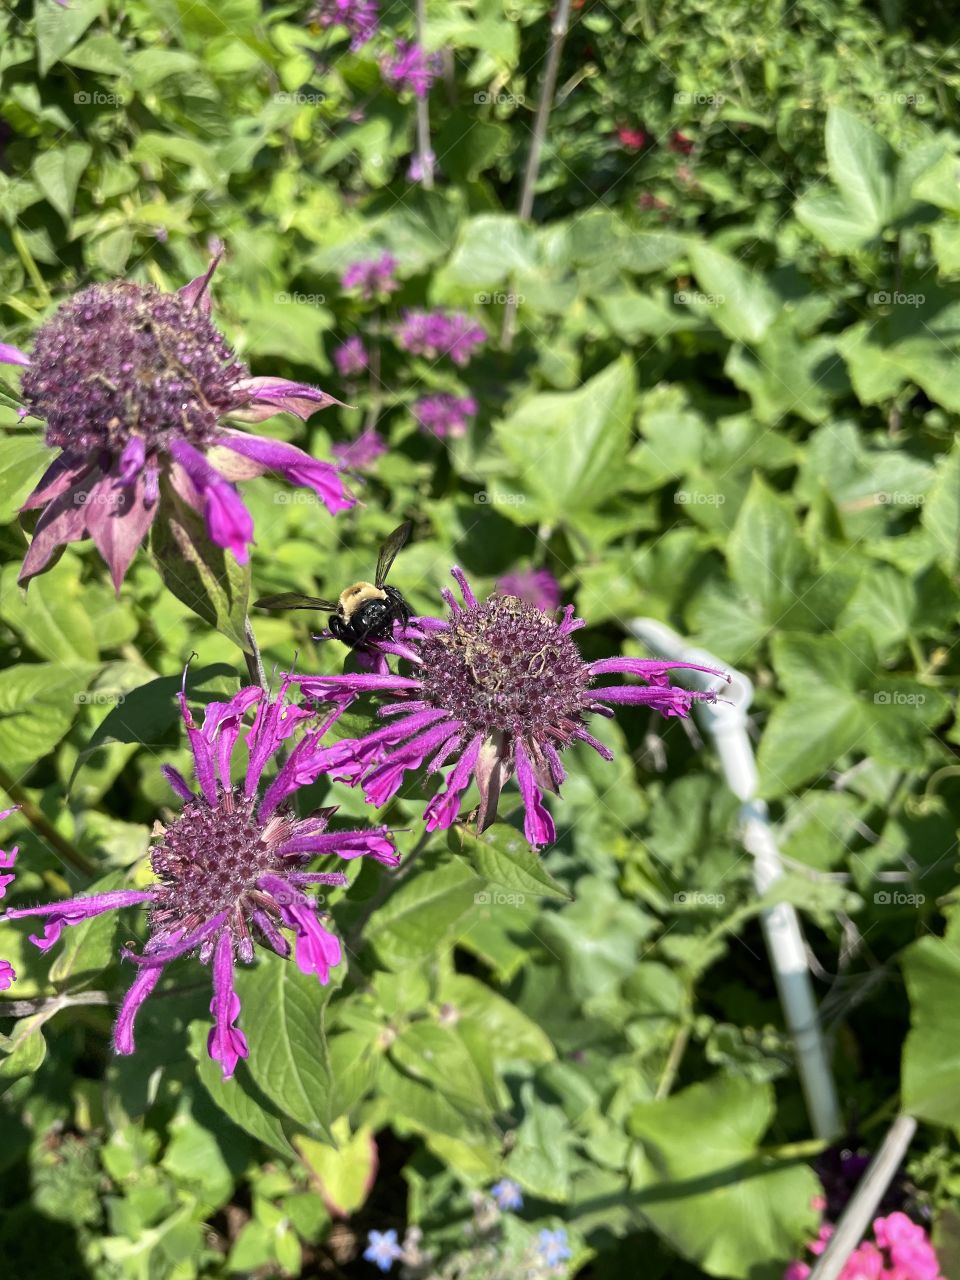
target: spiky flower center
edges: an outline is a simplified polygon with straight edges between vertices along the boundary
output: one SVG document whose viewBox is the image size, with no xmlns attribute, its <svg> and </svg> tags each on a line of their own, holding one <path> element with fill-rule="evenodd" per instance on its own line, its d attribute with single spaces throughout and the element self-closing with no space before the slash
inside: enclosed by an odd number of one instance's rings
<svg viewBox="0 0 960 1280">
<path fill-rule="evenodd" d="M 199 305 L 192 305 L 180 295 L 127 281 L 86 288 L 64 304 L 38 332 L 22 385 L 27 408 L 47 421 L 46 443 L 78 454 L 100 449 L 117 454 L 134 434 L 142 438 L 149 454 L 175 435 L 202 446 L 215 436 L 221 415 L 242 405 L 235 384 L 248 373 Z"/>
<path fill-rule="evenodd" d="M 275 852 L 293 822 L 293 818 L 273 818 L 265 828 L 254 819 L 255 801 L 227 791 L 214 810 L 202 801 L 187 801 L 177 819 L 163 832 L 162 839 L 152 850 L 151 864 L 161 883 L 153 910 L 154 924 L 166 928 L 194 924 L 238 907 L 246 915 L 258 902 L 257 880 L 267 872 L 283 875 L 291 865 Z"/>
<path fill-rule="evenodd" d="M 477 606 L 460 611 L 451 618 L 449 629 L 431 634 L 421 643 L 424 697 L 462 720 L 470 734 L 503 732 L 540 737 L 579 717 L 584 708 L 591 677 L 578 648 L 552 617 L 512 596 L 495 595 Z"/>
</svg>

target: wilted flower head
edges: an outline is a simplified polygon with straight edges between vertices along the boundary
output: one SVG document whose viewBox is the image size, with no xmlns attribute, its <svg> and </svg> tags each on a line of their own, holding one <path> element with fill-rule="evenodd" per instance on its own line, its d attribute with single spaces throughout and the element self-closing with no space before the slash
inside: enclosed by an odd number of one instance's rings
<svg viewBox="0 0 960 1280">
<path fill-rule="evenodd" d="M 393 55 L 384 58 L 381 62 L 381 71 L 386 82 L 398 90 L 409 89 L 419 98 L 426 97 L 440 69 L 441 61 L 439 54 L 435 53 L 428 54 L 419 43 L 397 40 Z"/>
<path fill-rule="evenodd" d="M 361 338 L 355 335 L 336 348 L 334 355 L 334 361 L 341 376 L 347 377 L 360 373 L 368 366 L 369 356 Z"/>
<path fill-rule="evenodd" d="M 432 772 L 452 763 L 444 791 L 430 799 L 425 812 L 427 830 L 450 827 L 457 819 L 466 790 L 474 779 L 479 789 L 478 824 L 481 830 L 495 819 L 501 787 L 515 774 L 525 808 L 525 835 L 535 848 L 554 842 L 555 828 L 543 801 L 543 791 L 558 792 L 565 775 L 560 753 L 582 740 L 608 760 L 613 754 L 587 731 L 586 720 L 590 714 L 613 715 L 609 703 L 648 706 L 666 716 L 687 716 L 695 699 L 716 700 L 716 694 L 685 690 L 669 685 L 668 671 L 678 668 L 715 671 L 685 663 L 617 657 L 585 662 L 571 634 L 583 625 L 568 605 L 559 621 L 515 597 L 497 594 L 478 602 L 460 569 L 453 570 L 464 604 L 445 591 L 450 618 L 414 618 L 405 626 L 396 625 L 392 641 L 371 644 L 380 654 L 379 670 L 355 674 L 295 677 L 304 693 L 320 702 L 333 702 L 336 714 L 363 694 L 379 695 L 385 700 L 378 713 L 389 723 L 363 737 L 344 740 L 322 750 L 318 768 L 343 781 L 361 784 L 368 802 L 383 806 L 398 792 L 406 772 L 424 765 Z M 645 685 L 596 685 L 597 679 L 617 672 L 639 677 Z M 409 662 L 411 675 L 392 674 L 386 667 L 387 654 Z"/>
<path fill-rule="evenodd" d="M 378 29 L 378 6 L 375 0 L 321 0 L 313 6 L 309 19 L 323 29 L 336 25 L 346 28 L 351 37 L 350 49 L 356 51 L 369 41 Z"/>
<path fill-rule="evenodd" d="M 447 355 L 459 366 L 467 365 L 475 352 L 486 342 L 487 332 L 463 313 L 449 313 L 441 310 L 431 311 L 408 309 L 403 312 L 401 320 L 394 328 L 395 341 L 403 350 L 432 358 Z"/>
<path fill-rule="evenodd" d="M 128 282 L 89 286 L 64 303 L 36 334 L 31 355 L 0 345 L 0 360 L 24 366 L 22 394 L 28 412 L 46 420 L 46 442 L 61 451 L 23 507 L 42 511 L 19 577 L 22 583 L 45 569 L 60 546 L 90 536 L 108 565 L 118 590 L 133 555 L 166 501 L 178 500 L 203 513 L 211 540 L 245 562 L 254 534 L 252 520 L 232 481 L 272 471 L 293 483 L 313 488 L 332 513 L 354 505 L 335 467 L 316 460 L 294 446 L 221 425 L 224 417 L 257 423 L 285 409 L 303 419 L 337 400 L 317 388 L 280 378 L 250 376 L 210 319 L 209 283 L 217 261 L 216 257 L 207 272 L 174 294 L 166 294 L 152 286 Z"/>
<path fill-rule="evenodd" d="M 333 445 L 331 451 L 343 468 L 350 470 L 364 470 L 386 452 L 387 448 L 382 436 L 373 428 L 368 428 L 352 441 Z"/>
<path fill-rule="evenodd" d="M 396 291 L 400 287 L 394 276 L 399 262 L 390 253 L 386 252 L 377 258 L 359 260 L 349 265 L 340 277 L 343 289 L 359 289 L 362 297 L 367 300 Z"/>
<path fill-rule="evenodd" d="M 473 417 L 477 410 L 477 404 L 473 397 L 468 396 L 460 397 L 447 393 L 440 393 L 420 398 L 413 404 L 413 414 L 421 430 L 438 438 L 461 437 L 465 434 L 469 419 Z"/>
<path fill-rule="evenodd" d="M 304 751 L 295 748 L 262 794 L 261 781 L 266 764 L 312 713 L 286 703 L 287 683 L 273 699 L 257 687 L 244 687 L 229 701 L 208 704 L 201 728 L 196 727 L 184 695 L 179 699 L 195 764 L 198 792 L 170 765 L 162 771 L 183 804 L 179 816 L 158 834 L 150 859 L 157 882 L 142 890 L 116 890 L 38 906 L 9 909 L 3 919 L 40 917 L 44 931 L 30 940 L 44 952 L 56 943 L 64 928 L 111 910 L 141 904 L 148 910 L 149 938 L 139 955 L 125 948 L 122 954 L 137 967 L 137 975 L 123 1002 L 115 1025 L 114 1046 L 120 1055 L 134 1052 L 134 1017 L 170 962 L 189 953 L 212 967 L 213 1000 L 209 1052 L 228 1078 L 247 1051 L 246 1038 L 236 1025 L 241 1006 L 233 984 L 234 961 L 252 962 L 255 940 L 285 958 L 292 953 L 299 968 L 325 984 L 342 955 L 339 940 L 320 920 L 309 887 L 345 884 L 343 873 L 307 871 L 306 866 L 318 855 L 347 859 L 368 855 L 390 866 L 399 861 L 385 829 L 328 832 L 332 808 L 299 819 L 288 805 L 290 795 L 317 776 L 304 767 Z M 246 738 L 248 761 L 242 782 L 232 782 L 231 756 L 248 712 L 254 717 Z M 296 746 L 311 748 L 326 726 L 309 729 Z"/>
<path fill-rule="evenodd" d="M 546 568 L 513 571 L 497 579 L 497 589 L 501 594 L 514 596 L 526 603 L 545 611 L 555 610 L 560 604 L 562 595 L 560 586 L 553 574 Z"/>
</svg>

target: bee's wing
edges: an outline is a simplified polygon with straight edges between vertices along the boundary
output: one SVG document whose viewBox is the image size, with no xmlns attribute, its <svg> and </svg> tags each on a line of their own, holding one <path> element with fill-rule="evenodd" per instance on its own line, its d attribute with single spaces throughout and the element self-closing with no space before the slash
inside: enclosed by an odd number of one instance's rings
<svg viewBox="0 0 960 1280">
<path fill-rule="evenodd" d="M 336 603 L 324 598 L 313 597 L 294 592 L 286 592 L 262 597 L 255 601 L 255 606 L 263 609 L 276 610 L 310 609 L 317 610 L 335 611 L 337 607 Z"/>
<path fill-rule="evenodd" d="M 382 588 L 397 555 L 409 539 L 413 526 L 412 521 L 406 521 L 393 531 L 386 539 L 381 547 L 377 563 L 375 578 L 375 584 L 378 589 Z"/>
</svg>

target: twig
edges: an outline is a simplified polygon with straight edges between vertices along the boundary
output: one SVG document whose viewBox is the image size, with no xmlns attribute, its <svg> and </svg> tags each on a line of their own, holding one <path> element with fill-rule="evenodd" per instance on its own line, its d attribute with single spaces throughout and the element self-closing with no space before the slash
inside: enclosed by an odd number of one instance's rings
<svg viewBox="0 0 960 1280">
<path fill-rule="evenodd" d="M 96 866 L 89 860 L 56 830 L 38 807 L 0 764 L 0 786 L 19 808 L 23 816 L 40 838 L 44 840 L 59 854 L 63 861 L 86 876 L 93 876 L 96 872 Z"/>
<path fill-rule="evenodd" d="M 417 146 L 420 168 L 420 184 L 427 190 L 433 190 L 433 157 L 430 145 L 430 131 L 428 94 L 416 97 L 416 118 Z M 415 15 L 416 43 L 422 53 L 424 50 L 424 33 L 426 22 L 426 0 L 416 0 Z"/>
<path fill-rule="evenodd" d="M 27 1017 L 43 1014 L 48 1015 L 65 1008 L 81 1006 L 107 1006 L 114 1002 L 107 992 L 94 990 L 70 994 L 66 993 L 49 999 L 10 1001 L 0 1002 L 0 1016 Z"/>
<path fill-rule="evenodd" d="M 560 0 L 551 25 L 547 60 L 537 108 L 518 209 L 520 219 L 528 220 L 531 216 L 543 145 L 545 140 L 558 76 L 561 57 L 569 25 L 571 0 Z M 514 338 L 517 303 L 516 294 L 512 291 L 505 306 L 501 343 L 505 349 L 509 349 Z"/>
<path fill-rule="evenodd" d="M 837 1224 L 826 1248 L 810 1276 L 809 1280 L 837 1280 L 850 1256 L 862 1238 L 886 1191 L 901 1164 L 917 1126 L 917 1121 L 910 1115 L 900 1115 L 893 1123 L 877 1153 L 858 1184 L 856 1191 Z"/>
</svg>

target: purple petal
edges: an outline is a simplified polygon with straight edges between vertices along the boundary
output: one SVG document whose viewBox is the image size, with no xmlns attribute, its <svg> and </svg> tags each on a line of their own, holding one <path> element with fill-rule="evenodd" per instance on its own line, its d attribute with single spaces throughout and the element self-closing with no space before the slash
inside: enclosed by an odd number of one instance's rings
<svg viewBox="0 0 960 1280">
<path fill-rule="evenodd" d="M 231 784 L 231 770 L 230 765 L 233 749 L 242 727 L 243 718 L 249 708 L 257 704 L 263 695 L 263 691 L 254 685 L 242 688 L 229 702 L 213 702 L 207 705 L 201 732 L 208 741 L 216 746 L 218 771 L 224 788 L 229 788 Z"/>
<path fill-rule="evenodd" d="M 184 800 L 196 800 L 196 796 L 180 772 L 173 766 L 166 764 L 161 766 L 161 772 L 175 792 Z"/>
<path fill-rule="evenodd" d="M 0 343 L 0 363 L 4 363 L 22 366 L 29 366 L 31 363 L 30 357 L 18 348 L 9 344 Z"/>
<path fill-rule="evenodd" d="M 16 972 L 8 961 L 0 959 L 0 991 L 4 991 L 8 989 L 16 979 Z"/>
<path fill-rule="evenodd" d="M 86 537 L 88 509 L 87 502 L 92 492 L 101 481 L 102 473 L 92 469 L 77 482 L 54 498 L 42 513 L 35 529 L 34 536 L 19 573 L 18 582 L 22 584 L 43 571 L 59 547 Z"/>
<path fill-rule="evenodd" d="M 212 307 L 212 301 L 209 286 L 213 275 L 222 257 L 222 250 L 213 256 L 205 274 L 195 278 L 177 291 L 179 295 L 192 310 L 199 307 L 205 315 L 209 315 Z"/>
<path fill-rule="evenodd" d="M 541 791 L 537 785 L 529 758 L 519 738 L 515 742 L 515 749 L 517 780 L 525 806 L 524 833 L 529 843 L 536 849 L 553 843 L 556 837 L 555 829 L 551 816 L 543 804 Z"/>
<path fill-rule="evenodd" d="M 451 570 L 452 575 L 456 581 L 460 589 L 462 597 L 468 608 L 473 608 L 477 606 L 477 600 L 462 571 L 459 567 L 455 566 Z"/>
<path fill-rule="evenodd" d="M 336 856 L 346 860 L 368 855 L 387 865 L 396 865 L 400 860 L 393 843 L 386 833 L 386 828 L 371 831 L 341 831 L 310 835 L 300 835 L 296 832 L 278 847 L 277 854 L 312 853 L 318 855 Z"/>
<path fill-rule="evenodd" d="M 321 925 L 312 906 L 305 904 L 300 894 L 300 900 L 290 901 L 291 896 L 286 882 L 279 877 L 266 875 L 257 883 L 267 893 L 275 897 L 284 923 L 296 932 L 296 948 L 295 957 L 298 968 L 305 974 L 315 973 L 323 986 L 328 983 L 330 969 L 340 963 L 342 955 L 340 943 L 336 936 Z"/>
<path fill-rule="evenodd" d="M 294 446 L 283 442 L 241 433 L 227 433 L 219 439 L 225 447 L 256 461 L 264 467 L 277 473 L 293 484 L 312 488 L 332 514 L 355 505 L 356 500 L 346 489 L 338 468 L 329 463 L 317 460 Z"/>
<path fill-rule="evenodd" d="M 5 868 L 12 868 L 16 860 L 19 850 L 19 846 L 15 846 L 9 851 L 0 850 L 0 867 Z M 7 886 L 17 878 L 14 872 L 0 875 L 0 899 L 4 898 Z"/>
<path fill-rule="evenodd" d="M 689 715 L 692 704 L 696 701 L 717 702 L 717 693 L 710 691 L 692 691 L 670 686 L 628 686 L 592 688 L 587 693 L 591 699 L 614 704 L 643 705 L 651 707 L 667 717 L 678 716 L 684 718 Z"/>
<path fill-rule="evenodd" d="M 181 928 L 168 935 L 155 935 L 149 940 L 141 954 L 137 954 L 125 946 L 120 953 L 139 967 L 150 968 L 162 967 L 171 961 L 193 950 L 218 930 L 227 918 L 229 912 L 225 909 L 206 921 L 191 932 L 185 934 Z"/>
<path fill-rule="evenodd" d="M 118 1054 L 126 1056 L 131 1054 L 135 1051 L 134 1030 L 134 1022 L 140 1007 L 156 986 L 162 974 L 162 967 L 150 969 L 143 969 L 137 974 L 122 1003 L 115 1026 L 113 1036 L 114 1049 Z"/>
<path fill-rule="evenodd" d="M 240 421 L 255 423 L 265 420 L 282 411 L 290 412 L 305 421 L 314 413 L 332 404 L 344 404 L 328 393 L 309 385 L 277 377 L 251 377 L 235 384 L 236 391 L 249 399 L 249 406 L 238 410 L 231 410 L 229 416 Z"/>
<path fill-rule="evenodd" d="M 483 734 L 477 734 L 468 745 L 449 777 L 446 790 L 443 794 L 434 796 L 425 810 L 426 828 L 429 831 L 448 828 L 455 822 L 459 812 L 462 796 L 470 783 L 483 741 Z"/>
<path fill-rule="evenodd" d="M 713 668 L 685 662 L 641 659 L 625 657 L 613 657 L 588 663 L 591 673 L 595 676 L 614 673 L 622 673 L 635 675 L 652 684 L 665 685 L 669 683 L 668 671 L 678 669 L 688 669 L 707 673 L 729 681 L 729 674 Z"/>
<path fill-rule="evenodd" d="M 92 490 L 86 508 L 87 531 L 110 570 L 115 590 L 119 593 L 126 571 L 151 526 L 158 509 L 157 503 L 147 505 L 144 489 L 144 478 L 141 472 L 131 485 L 117 488 L 111 479 L 105 478 Z"/>
<path fill-rule="evenodd" d="M 229 930 L 224 930 L 217 942 L 213 965 L 213 999 L 209 1008 L 215 1019 L 208 1038 L 208 1053 L 212 1060 L 220 1061 L 224 1079 L 229 1079 L 234 1073 L 238 1060 L 248 1056 L 248 1046 L 243 1032 L 233 1026 L 240 1014 L 241 1005 L 233 984 L 233 943 Z"/>
<path fill-rule="evenodd" d="M 217 545 L 232 552 L 239 563 L 246 563 L 249 558 L 247 546 L 253 539 L 253 521 L 237 491 L 209 462 L 202 453 L 184 440 L 175 440 L 169 446 L 170 453 L 181 466 L 203 501 L 203 513 L 211 540 Z"/>
<path fill-rule="evenodd" d="M 406 689 L 418 689 L 422 687 L 422 681 L 390 674 L 385 675 L 358 673 L 357 674 L 322 676 L 290 676 L 293 682 L 299 683 L 304 694 L 321 700 L 345 690 L 358 694 L 382 691 L 394 691 Z"/>
<path fill-rule="evenodd" d="M 218 795 L 213 753 L 211 744 L 201 731 L 196 728 L 185 695 L 181 692 L 178 696 L 185 727 L 194 757 L 196 775 L 205 799 L 211 808 L 216 808 L 218 801 Z"/>
<path fill-rule="evenodd" d="M 614 753 L 584 729 L 580 729 L 574 732 L 573 736 L 576 740 L 584 742 L 597 752 L 604 759 L 611 762 L 614 758 Z"/>
<path fill-rule="evenodd" d="M 153 891 L 116 890 L 111 892 L 30 907 L 9 909 L 2 915 L 5 920 L 17 919 L 35 916 L 47 917 L 42 938 L 30 934 L 30 939 L 41 951 L 47 951 L 59 938 L 64 927 L 75 925 L 102 913 L 154 900 Z"/>
<path fill-rule="evenodd" d="M 131 484 L 140 473 L 144 465 L 146 457 L 146 449 L 143 439 L 138 436 L 133 436 L 124 447 L 120 457 L 119 472 L 119 478 L 123 484 Z"/>
</svg>

